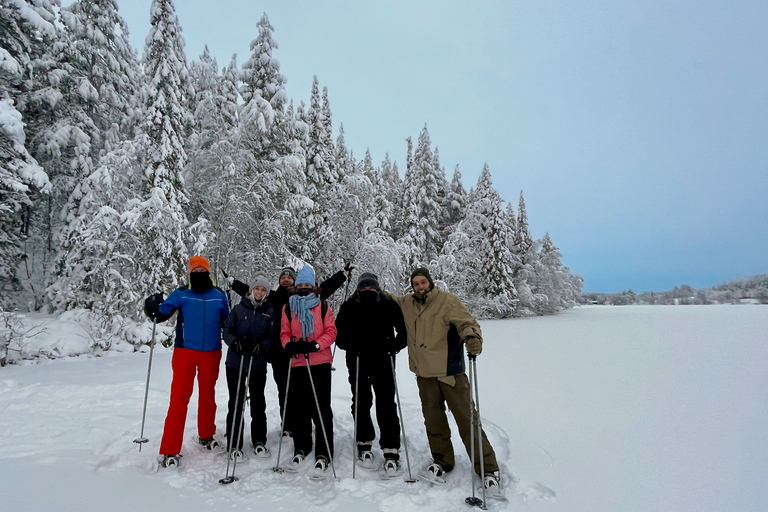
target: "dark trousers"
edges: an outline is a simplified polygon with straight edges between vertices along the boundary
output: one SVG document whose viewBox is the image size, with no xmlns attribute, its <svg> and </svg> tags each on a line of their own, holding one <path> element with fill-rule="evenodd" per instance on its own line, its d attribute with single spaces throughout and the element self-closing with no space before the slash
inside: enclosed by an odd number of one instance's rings
<svg viewBox="0 0 768 512">
<path fill-rule="evenodd" d="M 306 366 L 292 367 L 288 399 L 288 413 L 294 441 L 294 453 L 302 452 L 305 456 L 313 450 L 313 437 L 312 428 L 314 424 L 314 445 L 316 458 L 322 456 L 329 460 L 333 455 L 334 446 L 333 439 L 333 413 L 331 407 L 331 382 L 332 372 L 330 363 L 311 366 L 311 374 L 316 390 L 323 422 L 322 426 L 318 414 L 318 410 L 312 390 L 308 371 Z M 324 425 L 330 448 L 330 454 L 323 435 L 323 426 Z"/>
<path fill-rule="evenodd" d="M 244 433 L 243 422 L 241 416 L 243 411 L 246 392 L 246 380 L 248 371 L 248 365 L 247 360 L 243 366 L 240 387 L 240 395 L 237 397 L 239 368 L 226 367 L 226 375 L 229 393 L 227 421 L 226 425 L 227 437 L 227 450 L 231 450 L 234 444 L 238 440 L 236 449 L 242 449 Z M 251 440 L 254 445 L 258 443 L 266 444 L 267 431 L 266 403 L 264 394 L 267 375 L 266 369 L 258 369 L 252 368 L 250 374 L 250 380 L 247 385 L 250 403 L 251 429 Z M 239 431 L 239 436 L 232 434 Z"/>
<path fill-rule="evenodd" d="M 400 428 L 395 399 L 395 389 L 390 356 L 386 354 L 362 354 L 359 359 L 360 368 L 358 385 L 358 396 L 355 395 L 356 379 L 356 367 L 357 355 L 347 352 L 346 361 L 352 393 L 352 405 L 351 409 L 353 417 L 355 413 L 355 402 L 358 402 L 356 442 L 372 442 L 375 438 L 375 433 L 371 417 L 371 408 L 373 404 L 373 392 L 376 398 L 376 417 L 380 432 L 379 444 L 382 449 L 389 448 L 400 449 Z"/>
<path fill-rule="evenodd" d="M 457 424 L 462 441 L 468 454 L 470 453 L 470 428 L 475 428 L 475 472 L 480 474 L 480 464 L 479 445 L 477 433 L 477 416 L 475 412 L 475 424 L 471 425 L 470 413 L 471 409 L 469 383 L 466 374 L 455 375 L 455 386 L 451 386 L 434 378 L 427 378 L 417 377 L 417 381 L 428 440 L 433 460 L 443 466 L 446 471 L 452 470 L 455 465 L 455 458 L 450 429 L 446 414 L 446 403 L 451 411 Z M 484 461 L 484 469 L 486 473 L 499 470 L 494 451 L 486 437 L 485 432 L 482 432 L 482 446 Z"/>
<path fill-rule="evenodd" d="M 282 352 L 278 355 L 274 355 L 270 362 L 272 370 L 273 379 L 277 387 L 280 410 L 280 416 L 282 421 L 284 413 L 286 390 L 287 392 L 286 385 L 288 374 L 288 369 L 291 359 L 290 357 L 286 356 Z M 289 418 L 286 416 L 284 430 L 285 431 L 291 432 L 291 428 L 289 426 Z"/>
</svg>

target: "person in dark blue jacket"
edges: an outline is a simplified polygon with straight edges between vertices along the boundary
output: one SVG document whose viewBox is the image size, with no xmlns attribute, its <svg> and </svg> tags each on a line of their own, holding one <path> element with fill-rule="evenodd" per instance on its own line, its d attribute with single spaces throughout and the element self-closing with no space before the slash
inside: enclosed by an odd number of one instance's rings
<svg viewBox="0 0 768 512">
<path fill-rule="evenodd" d="M 243 420 L 241 419 L 246 391 L 246 381 L 250 368 L 250 377 L 247 384 L 250 401 L 251 423 L 251 439 L 253 446 L 253 453 L 258 457 L 269 457 L 269 451 L 266 446 L 267 428 L 265 389 L 267 374 L 267 354 L 275 343 L 278 333 L 274 313 L 267 298 L 269 284 L 264 277 L 257 277 L 250 291 L 233 309 L 226 321 L 223 334 L 225 343 L 229 346 L 225 365 L 229 394 L 227 422 L 227 446 L 230 456 L 240 456 L 243 444 Z"/>
<path fill-rule="evenodd" d="M 160 466 L 165 467 L 178 466 L 188 406 L 193 390 L 195 376 L 197 376 L 199 396 L 198 409 L 198 443 L 209 450 L 218 446 L 218 441 L 213 437 L 216 431 L 215 418 L 216 411 L 215 386 L 218 377 L 221 354 L 221 332 L 223 324 L 230 311 L 225 293 L 214 285 L 209 273 L 210 268 L 207 259 L 201 256 L 192 256 L 190 260 L 189 285 L 174 290 L 164 302 L 161 294 L 154 294 L 145 300 L 145 314 L 160 323 L 172 317 L 178 311 L 172 366 L 173 372 L 170 401 L 160 448 Z"/>
</svg>

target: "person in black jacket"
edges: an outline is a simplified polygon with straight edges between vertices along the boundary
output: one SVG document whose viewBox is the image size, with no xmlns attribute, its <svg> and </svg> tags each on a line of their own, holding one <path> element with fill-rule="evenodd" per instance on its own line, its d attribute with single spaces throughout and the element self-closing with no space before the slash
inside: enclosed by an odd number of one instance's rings
<svg viewBox="0 0 768 512">
<path fill-rule="evenodd" d="M 346 361 L 349 372 L 349 380 L 352 390 L 352 414 L 355 415 L 355 404 L 357 400 L 357 457 L 363 466 L 373 466 L 372 446 L 375 435 L 370 412 L 373 402 L 373 391 L 376 396 L 376 416 L 380 431 L 379 443 L 385 458 L 385 471 L 396 471 L 399 466 L 400 428 L 395 399 L 395 386 L 392 366 L 395 361 L 395 354 L 407 346 L 407 336 L 403 315 L 397 303 L 381 293 L 378 277 L 371 273 L 363 273 L 360 277 L 355 293 L 341 306 L 336 320 L 337 332 L 336 345 L 346 351 Z M 356 371 L 359 357 L 359 376 Z M 357 383 L 358 395 L 354 392 Z"/>
<path fill-rule="evenodd" d="M 246 391 L 246 378 L 250 365 L 250 378 L 247 383 L 248 392 L 250 396 L 251 426 L 251 439 L 253 446 L 253 453 L 258 457 L 269 457 L 269 452 L 266 446 L 267 428 L 265 389 L 267 374 L 267 354 L 276 343 L 279 332 L 274 313 L 267 299 L 269 284 L 263 277 L 256 278 L 250 292 L 232 310 L 225 323 L 223 338 L 229 348 L 225 365 L 229 396 L 227 420 L 227 448 L 232 457 L 241 455 L 243 441 L 242 414 Z"/>
<path fill-rule="evenodd" d="M 290 295 L 295 292 L 294 287 L 296 279 L 296 272 L 293 267 L 287 266 L 282 268 L 278 277 L 278 288 L 268 292 L 267 300 L 274 311 L 278 335 L 282 321 L 282 316 Z M 267 359 L 271 366 L 274 381 L 277 386 L 281 417 L 284 411 L 288 366 L 291 358 L 285 352 L 280 343 L 275 343 L 267 355 Z M 344 284 L 355 267 L 348 262 L 342 271 L 338 271 L 329 278 L 321 283 L 318 288 L 318 294 L 321 300 L 326 300 Z M 231 286 L 233 291 L 242 296 L 248 292 L 249 286 L 235 279 Z M 287 417 L 284 435 L 290 435 L 291 430 L 288 424 Z"/>
</svg>

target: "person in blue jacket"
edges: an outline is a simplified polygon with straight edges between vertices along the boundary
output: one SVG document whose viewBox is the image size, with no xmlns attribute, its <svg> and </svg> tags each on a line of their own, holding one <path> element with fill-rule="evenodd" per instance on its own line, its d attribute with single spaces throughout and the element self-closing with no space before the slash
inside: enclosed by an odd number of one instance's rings
<svg viewBox="0 0 768 512">
<path fill-rule="evenodd" d="M 174 467 L 179 465 L 184 430 L 188 406 L 193 390 L 195 376 L 197 376 L 199 397 L 198 406 L 198 443 L 208 450 L 218 447 L 219 442 L 213 437 L 216 431 L 215 418 L 216 411 L 215 394 L 215 385 L 218 378 L 221 355 L 221 341 L 222 327 L 229 313 L 228 303 L 225 293 L 214 285 L 209 273 L 210 269 L 207 259 L 201 256 L 192 256 L 190 260 L 189 285 L 175 289 L 164 302 L 162 294 L 154 294 L 145 300 L 145 314 L 158 322 L 163 322 L 178 312 L 172 364 L 173 373 L 169 406 L 160 447 L 160 467 Z"/>
<path fill-rule="evenodd" d="M 264 277 L 257 277 L 250 291 L 233 309 L 226 321 L 223 334 L 225 342 L 229 347 L 225 364 L 229 395 L 227 422 L 227 449 L 231 456 L 238 456 L 242 454 L 243 438 L 243 420 L 241 419 L 246 392 L 246 380 L 250 371 L 247 388 L 250 398 L 251 428 L 251 437 L 253 453 L 258 457 L 269 457 L 269 451 L 266 446 L 267 434 L 267 425 L 265 391 L 267 376 L 267 354 L 274 345 L 278 335 L 274 313 L 267 298 L 269 284 Z"/>
</svg>

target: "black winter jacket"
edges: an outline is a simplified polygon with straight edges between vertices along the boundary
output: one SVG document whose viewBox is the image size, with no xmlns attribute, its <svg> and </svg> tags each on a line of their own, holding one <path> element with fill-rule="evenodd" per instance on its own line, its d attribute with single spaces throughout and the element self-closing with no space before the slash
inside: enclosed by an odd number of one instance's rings
<svg viewBox="0 0 768 512">
<path fill-rule="evenodd" d="M 336 320 L 337 333 L 336 344 L 340 349 L 362 354 L 382 354 L 398 352 L 407 346 L 407 337 L 404 319 L 400 308 L 397 302 L 380 293 L 378 300 L 370 302 L 361 302 L 357 292 L 340 307 Z"/>
<path fill-rule="evenodd" d="M 270 352 L 274 345 L 278 345 L 277 340 L 279 329 L 275 319 L 275 315 L 267 300 L 256 309 L 249 298 L 243 298 L 240 303 L 233 308 L 226 320 L 223 332 L 224 341 L 229 347 L 235 339 L 248 335 L 253 336 L 259 342 L 264 343 L 266 349 L 265 354 Z M 240 362 L 240 355 L 230 348 L 227 353 L 226 366 L 239 368 Z M 266 355 L 253 359 L 252 369 L 265 369 L 267 360 Z M 251 358 L 246 356 L 243 363 L 247 367 Z"/>
</svg>

